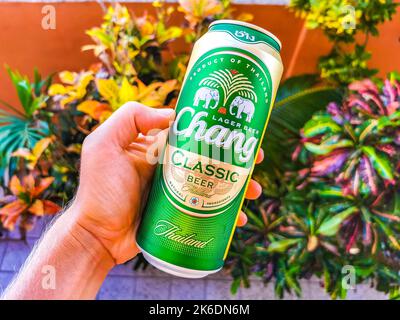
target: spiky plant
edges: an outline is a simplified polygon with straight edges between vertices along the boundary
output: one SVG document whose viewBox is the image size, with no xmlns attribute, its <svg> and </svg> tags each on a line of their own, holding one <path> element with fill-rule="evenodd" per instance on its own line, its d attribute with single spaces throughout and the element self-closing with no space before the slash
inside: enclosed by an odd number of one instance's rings
<svg viewBox="0 0 400 320">
<path fill-rule="evenodd" d="M 400 86 L 397 76 L 393 74 L 382 83 L 365 80 L 351 84 L 342 103 L 329 103 L 325 111 L 317 111 L 304 125 L 299 132 L 297 145 L 289 144 L 295 135 L 279 146 L 284 150 L 293 148 L 292 158 L 279 156 L 280 163 L 273 172 L 266 170 L 262 179 L 265 197 L 263 201 L 248 209 L 249 225 L 239 232 L 239 240 L 234 245 L 234 253 L 230 260 L 230 266 L 235 279 L 233 290 L 252 272 L 263 277 L 266 283 L 275 278 L 275 291 L 281 298 L 286 291 L 301 294 L 300 279 L 315 275 L 319 276 L 326 290 L 333 298 L 346 296 L 347 288 L 342 286 L 343 268 L 349 265 L 354 267 L 356 282 L 371 280 L 376 289 L 390 294 L 394 298 L 398 297 L 400 278 L 400 154 Z M 277 164 L 269 159 L 269 165 Z M 249 285 L 245 279 L 242 284 Z"/>
</svg>

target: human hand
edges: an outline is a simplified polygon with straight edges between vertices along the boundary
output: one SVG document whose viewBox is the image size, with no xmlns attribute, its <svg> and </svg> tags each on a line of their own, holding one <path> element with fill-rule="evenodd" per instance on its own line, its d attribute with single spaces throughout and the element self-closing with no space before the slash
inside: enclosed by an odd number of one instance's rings
<svg viewBox="0 0 400 320">
<path fill-rule="evenodd" d="M 162 131 L 155 135 L 147 135 L 153 129 L 167 129 L 172 122 L 175 116 L 173 109 L 158 109 L 150 108 L 135 102 L 130 102 L 119 108 L 116 112 L 85 139 L 82 150 L 80 183 L 76 197 L 69 211 L 76 224 L 93 235 L 103 246 L 117 264 L 122 263 L 134 257 L 139 251 L 135 241 L 137 228 L 141 212 L 145 204 L 154 170 L 156 165 L 147 160 L 146 154 L 152 144 L 165 145 L 166 141 L 166 130 Z M 260 185 L 255 181 L 251 179 L 246 195 L 247 199 L 255 199 L 259 197 L 262 190 Z M 241 213 L 238 220 L 238 226 L 244 225 L 248 219 Z M 261 149 L 256 162 L 261 162 L 264 156 Z"/>
</svg>

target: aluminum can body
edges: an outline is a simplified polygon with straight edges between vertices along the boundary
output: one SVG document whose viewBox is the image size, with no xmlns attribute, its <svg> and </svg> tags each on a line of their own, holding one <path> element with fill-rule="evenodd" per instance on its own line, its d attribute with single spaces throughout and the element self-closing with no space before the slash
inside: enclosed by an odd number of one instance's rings
<svg viewBox="0 0 400 320">
<path fill-rule="evenodd" d="M 283 69 L 279 52 L 281 47 L 279 40 L 267 31 L 251 24 L 229 20 L 220 20 L 211 24 L 208 32 L 195 43 L 176 108 L 176 118 L 170 129 L 168 141 L 156 170 L 148 200 L 137 235 L 137 243 L 147 260 L 159 269 L 175 275 L 190 278 L 200 278 L 217 271 L 222 267 L 226 257 L 257 154 L 264 136 Z"/>
</svg>

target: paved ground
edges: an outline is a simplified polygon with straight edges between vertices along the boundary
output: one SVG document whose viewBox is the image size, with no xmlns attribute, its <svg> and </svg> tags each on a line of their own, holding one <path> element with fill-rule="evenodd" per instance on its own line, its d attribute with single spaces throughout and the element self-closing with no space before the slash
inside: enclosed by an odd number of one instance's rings
<svg viewBox="0 0 400 320">
<path fill-rule="evenodd" d="M 229 277 L 221 273 L 197 280 L 189 280 L 171 276 L 150 267 L 143 271 L 132 271 L 132 263 L 115 267 L 109 274 L 98 295 L 97 299 L 176 299 L 180 300 L 189 299 L 275 299 L 272 286 L 266 287 L 261 281 L 254 279 L 250 289 L 240 288 L 236 296 L 230 295 L 230 287 L 231 281 Z M 41 221 L 28 235 L 27 243 L 14 239 L 5 241 L 0 239 L 0 293 L 6 287 L 29 254 L 31 249 L 43 231 L 45 222 Z M 303 294 L 303 299 L 329 299 L 320 286 L 317 280 L 302 282 Z M 367 285 L 360 285 L 356 291 L 349 292 L 349 299 L 386 299 L 384 295 L 371 290 Z M 285 299 L 298 299 L 288 295 Z M 16 238 L 16 235 L 11 234 L 11 238 Z"/>
</svg>

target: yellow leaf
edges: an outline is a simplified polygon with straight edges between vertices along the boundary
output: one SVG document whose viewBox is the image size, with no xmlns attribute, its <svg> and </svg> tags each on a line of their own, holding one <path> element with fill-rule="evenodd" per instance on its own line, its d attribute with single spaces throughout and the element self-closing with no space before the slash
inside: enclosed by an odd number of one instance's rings
<svg viewBox="0 0 400 320">
<path fill-rule="evenodd" d="M 140 53 L 140 50 L 130 50 L 128 53 L 129 58 L 132 60 Z M 131 69 L 129 73 L 133 75 L 137 74 L 136 73 L 136 71 L 131 64 L 128 64 L 129 69 Z"/>
<path fill-rule="evenodd" d="M 44 212 L 44 206 L 42 201 L 38 199 L 29 207 L 28 211 L 33 214 L 37 216 L 43 216 Z"/>
<path fill-rule="evenodd" d="M 97 88 L 100 94 L 103 98 L 109 102 L 113 109 L 115 109 L 118 107 L 117 105 L 119 93 L 119 89 L 118 86 L 114 80 L 110 79 L 97 79 L 96 84 L 97 84 Z"/>
<path fill-rule="evenodd" d="M 241 13 L 236 17 L 236 21 L 237 20 L 245 22 L 248 22 L 253 20 L 254 19 L 254 15 L 250 13 Z"/>
<path fill-rule="evenodd" d="M 86 31 L 86 35 L 87 33 L 96 43 L 100 43 L 99 42 L 105 46 L 108 47 L 111 45 L 112 45 L 112 40 L 111 36 L 101 29 L 99 28 L 93 28 L 91 29 Z"/>
<path fill-rule="evenodd" d="M 24 187 L 22 186 L 20 181 L 18 177 L 14 175 L 11 179 L 9 186 L 9 187 L 11 191 L 14 195 L 18 196 L 20 193 L 25 191 Z"/>
<path fill-rule="evenodd" d="M 175 89 L 177 85 L 177 80 L 170 80 L 163 83 L 159 82 L 151 84 L 146 88 L 142 88 L 142 92 L 141 92 L 139 97 L 139 101 L 151 107 L 159 107 L 164 105 L 167 95 Z"/>
<path fill-rule="evenodd" d="M 77 108 L 78 111 L 85 113 L 94 118 L 95 111 L 100 102 L 93 100 L 86 100 L 78 105 Z"/>
<path fill-rule="evenodd" d="M 168 94 L 175 90 L 177 87 L 177 80 L 169 80 L 167 81 L 161 85 L 157 92 L 159 96 L 163 98 L 164 102 Z"/>
<path fill-rule="evenodd" d="M 62 174 L 69 172 L 69 171 L 68 167 L 64 166 L 55 165 L 54 168 L 56 171 Z M 75 152 L 75 151 L 80 154 L 81 146 L 79 143 L 80 147 L 74 146 L 77 144 L 71 144 L 67 149 L 68 152 Z M 72 150 L 69 149 L 72 148 Z"/>
<path fill-rule="evenodd" d="M 145 97 L 152 93 L 160 87 L 162 86 L 162 83 L 160 82 L 156 82 L 151 84 L 147 86 L 142 82 L 139 80 L 137 80 L 139 93 L 137 99 L 140 100 L 147 98 Z"/>
<path fill-rule="evenodd" d="M 133 44 L 138 50 L 141 46 L 141 44 L 139 38 L 135 37 L 131 40 Z"/>
<path fill-rule="evenodd" d="M 112 110 L 110 106 L 104 103 L 92 100 L 87 100 L 78 105 L 77 110 L 83 112 L 87 114 L 92 118 L 98 121 L 102 122 L 103 117 L 104 118 L 103 114 L 108 113 L 106 114 L 111 114 Z"/>
<path fill-rule="evenodd" d="M 32 151 L 32 155 L 33 155 L 35 159 L 39 159 L 41 155 L 47 148 L 54 138 L 52 137 L 47 137 L 38 141 L 35 145 Z"/>
<path fill-rule="evenodd" d="M 121 105 L 127 102 L 137 100 L 137 91 L 134 90 L 132 85 L 129 82 L 125 76 L 122 81 L 121 87 L 119 91 L 119 101 Z"/>
<path fill-rule="evenodd" d="M 164 31 L 157 34 L 158 41 L 161 43 L 163 43 L 170 40 L 178 38 L 182 35 L 183 31 L 184 30 L 178 27 L 170 27 Z"/>
<path fill-rule="evenodd" d="M 392 234 L 390 237 L 389 235 L 389 239 L 393 245 L 396 249 L 396 250 L 400 250 L 400 245 L 396 238 L 396 236 L 395 238 Z"/>
<path fill-rule="evenodd" d="M 175 8 L 171 6 L 167 8 L 166 12 L 167 16 L 170 16 L 175 10 Z"/>
<path fill-rule="evenodd" d="M 27 167 L 29 170 L 33 170 L 36 165 L 37 162 L 42 154 L 53 140 L 55 138 L 51 137 L 47 137 L 38 141 L 35 145 L 32 151 L 32 152 L 28 149 L 25 148 L 19 149 L 16 152 L 12 153 L 12 156 L 19 157 L 21 157 L 28 161 Z"/>
<path fill-rule="evenodd" d="M 313 235 L 309 237 L 307 245 L 307 251 L 312 252 L 318 247 L 318 238 L 314 235 Z"/>
<path fill-rule="evenodd" d="M 140 27 L 140 32 L 142 36 L 151 35 L 153 34 L 155 30 L 154 29 L 154 25 L 149 21 L 145 21 Z"/>
<path fill-rule="evenodd" d="M 66 89 L 63 85 L 59 84 L 52 84 L 49 89 L 48 92 L 49 95 L 52 96 L 58 95 L 62 95 L 66 94 L 68 90 L 66 90 Z"/>
<path fill-rule="evenodd" d="M 217 0 L 179 0 L 180 8 L 179 6 L 178 10 L 184 13 L 186 20 L 188 20 L 191 26 L 193 26 L 208 17 L 211 17 L 224 12 L 224 8 L 221 2 Z"/>
<path fill-rule="evenodd" d="M 162 8 L 163 5 L 162 5 L 161 1 L 155 1 L 152 3 L 153 7 L 158 8 Z"/>
<path fill-rule="evenodd" d="M 80 75 L 77 86 L 76 87 L 76 92 L 75 97 L 76 99 L 80 99 L 84 97 L 86 94 L 86 89 L 89 83 L 93 80 L 93 76 L 92 72 L 88 71 L 90 72 L 86 72 Z"/>
<path fill-rule="evenodd" d="M 67 104 L 68 104 L 75 101 L 76 100 L 78 99 L 74 96 L 76 95 L 70 95 L 72 96 L 67 96 L 64 98 L 60 100 L 60 104 L 63 109 Z"/>
<path fill-rule="evenodd" d="M 59 73 L 59 77 L 63 83 L 71 85 L 75 84 L 76 80 L 77 80 L 78 74 L 74 72 L 64 71 Z"/>
<path fill-rule="evenodd" d="M 94 49 L 98 46 L 96 45 L 93 44 L 89 45 L 85 45 L 81 47 L 81 51 L 96 50 Z"/>
<path fill-rule="evenodd" d="M 38 141 L 35 145 L 31 153 L 23 155 L 24 154 L 19 154 L 19 156 L 21 156 L 25 158 L 28 162 L 27 167 L 29 170 L 33 170 L 36 166 L 37 162 L 42 154 L 47 148 L 49 144 L 53 141 L 54 137 L 47 137 Z"/>
</svg>

